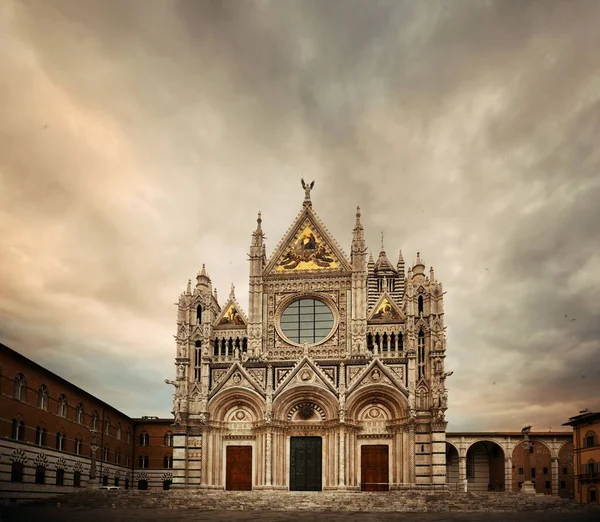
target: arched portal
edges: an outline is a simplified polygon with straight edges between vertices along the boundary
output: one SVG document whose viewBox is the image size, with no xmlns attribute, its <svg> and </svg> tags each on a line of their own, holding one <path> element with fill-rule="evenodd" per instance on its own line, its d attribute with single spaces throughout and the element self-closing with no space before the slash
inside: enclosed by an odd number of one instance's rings
<svg viewBox="0 0 600 522">
<path fill-rule="evenodd" d="M 450 490 L 452 491 L 456 491 L 460 489 L 459 464 L 459 454 L 457 448 L 452 444 L 446 441 L 446 481 Z"/>
<path fill-rule="evenodd" d="M 502 447 L 497 443 L 490 441 L 478 441 L 470 446 L 467 452 L 466 459 L 466 475 L 469 491 L 504 491 L 505 487 L 505 456 Z"/>
</svg>

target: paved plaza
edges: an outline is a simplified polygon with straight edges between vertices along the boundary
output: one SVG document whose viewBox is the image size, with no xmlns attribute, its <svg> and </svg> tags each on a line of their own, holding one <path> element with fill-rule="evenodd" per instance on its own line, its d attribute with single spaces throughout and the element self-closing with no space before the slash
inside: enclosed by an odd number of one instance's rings
<svg viewBox="0 0 600 522">
<path fill-rule="evenodd" d="M 116 509 L 96 508 L 92 509 L 80 508 L 61 508 L 45 506 L 14 506 L 0 509 L 1 522 L 128 522 L 135 521 L 168 522 L 206 521 L 265 522 L 332 522 L 336 521 L 375 522 L 504 522 L 597 522 L 600 518 L 600 509 L 591 509 L 579 512 L 536 512 L 468 513 L 383 513 L 347 512 L 289 512 L 272 511 L 268 512 L 246 511 L 210 511 L 195 509 Z"/>
</svg>

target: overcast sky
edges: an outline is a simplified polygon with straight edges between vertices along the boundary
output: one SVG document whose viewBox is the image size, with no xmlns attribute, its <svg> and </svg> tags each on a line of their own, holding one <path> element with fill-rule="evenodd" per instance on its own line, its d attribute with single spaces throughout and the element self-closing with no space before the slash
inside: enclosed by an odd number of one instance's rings
<svg viewBox="0 0 600 522">
<path fill-rule="evenodd" d="M 600 1 L 443 1 L 275 1 L 2 1 L 0 8 L 0 341 L 15 349 L 131 415 L 169 415 L 172 390 L 162 381 L 174 375 L 176 300 L 204 262 L 223 303 L 233 281 L 238 298 L 247 312 L 248 250 L 257 212 L 261 210 L 269 255 L 302 206 L 301 177 L 315 181 L 313 207 L 348 254 L 356 206 L 360 204 L 368 243 L 377 256 L 382 229 L 388 255 L 394 263 L 401 247 L 408 264 L 419 252 L 445 286 L 448 341 L 449 430 L 518 430 L 528 423 L 540 430 L 555 429 L 583 408 L 600 409 Z"/>
</svg>

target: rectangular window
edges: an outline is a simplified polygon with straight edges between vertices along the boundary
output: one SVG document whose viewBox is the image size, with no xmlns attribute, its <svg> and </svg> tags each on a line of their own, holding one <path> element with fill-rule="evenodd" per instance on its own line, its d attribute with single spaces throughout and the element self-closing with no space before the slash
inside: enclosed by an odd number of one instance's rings
<svg viewBox="0 0 600 522">
<path fill-rule="evenodd" d="M 80 487 L 81 483 L 81 472 L 77 471 L 74 472 L 73 482 L 73 486 L 76 487 Z"/>
<path fill-rule="evenodd" d="M 523 468 L 519 468 L 518 473 L 519 475 L 523 475 L 524 471 Z"/>
<path fill-rule="evenodd" d="M 564 481 L 560 481 L 560 488 L 562 489 L 566 489 L 566 481 L 562 480 Z"/>
<path fill-rule="evenodd" d="M 24 465 L 20 462 L 14 462 L 12 463 L 11 472 L 11 482 L 23 482 L 23 471 Z"/>
<path fill-rule="evenodd" d="M 562 469 L 562 473 L 563 475 L 567 475 L 568 473 L 568 469 L 567 467 L 563 467 Z"/>
<path fill-rule="evenodd" d="M 533 480 L 536 476 L 536 468 L 531 468 L 531 477 Z"/>
<path fill-rule="evenodd" d="M 64 484 L 64 469 L 57 469 L 56 472 L 56 485 L 59 486 L 63 486 Z"/>
</svg>

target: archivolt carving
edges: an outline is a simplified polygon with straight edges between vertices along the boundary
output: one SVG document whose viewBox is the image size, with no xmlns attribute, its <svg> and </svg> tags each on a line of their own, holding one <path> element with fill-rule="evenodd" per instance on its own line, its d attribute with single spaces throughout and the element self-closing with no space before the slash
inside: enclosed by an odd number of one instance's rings
<svg viewBox="0 0 600 522">
<path fill-rule="evenodd" d="M 25 464 L 27 461 L 27 457 L 24 451 L 20 449 L 15 449 L 12 453 L 10 458 L 11 462 L 17 462 Z"/>
<path fill-rule="evenodd" d="M 386 413 L 388 419 L 395 419 L 404 417 L 407 407 L 406 401 L 398 391 L 385 385 L 371 384 L 371 385 L 359 388 L 349 395 L 346 403 L 349 418 L 356 419 L 362 419 L 361 415 L 366 414 L 372 408 L 376 406 L 381 409 Z"/>
<path fill-rule="evenodd" d="M 233 411 L 242 410 L 250 419 L 243 419 L 247 422 L 255 422 L 262 418 L 262 413 L 264 401 L 254 390 L 237 388 L 229 390 L 222 390 L 212 398 L 209 404 L 209 410 L 211 417 L 218 421 L 228 421 Z"/>
<path fill-rule="evenodd" d="M 318 407 L 317 411 L 322 411 L 323 420 L 332 419 L 336 418 L 339 406 L 337 398 L 329 390 L 322 387 L 317 388 L 311 385 L 305 386 L 296 386 L 283 391 L 273 402 L 273 417 L 279 419 L 289 419 L 289 414 L 296 405 L 302 403 L 311 403 Z"/>
<path fill-rule="evenodd" d="M 325 421 L 327 417 L 325 411 L 318 405 L 312 402 L 301 402 L 293 406 L 288 413 L 287 418 L 288 421 L 295 420 L 299 420 L 303 421 L 310 420 L 314 420 L 315 414 L 319 417 L 319 420 Z"/>
</svg>

